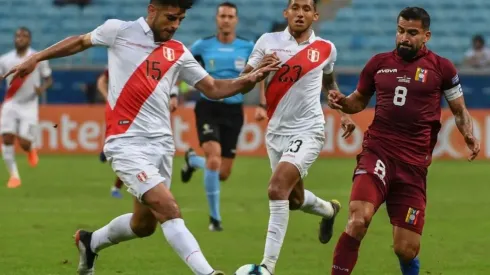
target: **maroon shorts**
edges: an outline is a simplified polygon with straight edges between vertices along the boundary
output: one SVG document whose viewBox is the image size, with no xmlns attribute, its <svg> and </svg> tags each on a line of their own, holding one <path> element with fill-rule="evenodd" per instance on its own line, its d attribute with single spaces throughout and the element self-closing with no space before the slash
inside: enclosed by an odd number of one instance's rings
<svg viewBox="0 0 490 275">
<path fill-rule="evenodd" d="M 426 197 L 426 186 L 427 168 L 409 164 L 365 149 L 357 158 L 357 165 L 354 174 L 354 181 L 350 201 L 365 201 L 373 203 L 376 210 L 386 201 L 387 211 L 392 225 L 407 229 L 422 235 L 425 219 Z"/>
</svg>

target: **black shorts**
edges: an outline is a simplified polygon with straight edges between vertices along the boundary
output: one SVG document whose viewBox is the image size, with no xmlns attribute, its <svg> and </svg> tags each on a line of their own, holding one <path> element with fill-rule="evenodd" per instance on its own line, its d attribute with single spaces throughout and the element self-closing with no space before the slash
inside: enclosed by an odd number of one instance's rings
<svg viewBox="0 0 490 275">
<path fill-rule="evenodd" d="M 220 143 L 222 152 L 220 156 L 227 158 L 234 158 L 236 154 L 236 149 L 238 140 L 244 121 L 243 107 L 242 104 L 227 104 L 220 102 L 212 101 L 204 99 L 200 99 L 195 105 L 196 124 L 200 145 L 209 141 L 215 141 Z"/>
</svg>

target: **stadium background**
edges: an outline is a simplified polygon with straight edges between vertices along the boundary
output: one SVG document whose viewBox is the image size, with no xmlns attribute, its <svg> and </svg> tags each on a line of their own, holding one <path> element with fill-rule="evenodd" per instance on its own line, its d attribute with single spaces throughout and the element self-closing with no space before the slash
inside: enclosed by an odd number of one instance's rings
<svg viewBox="0 0 490 275">
<path fill-rule="evenodd" d="M 427 9 L 432 18 L 432 39 L 428 46 L 441 55 L 450 59 L 458 66 L 467 104 L 475 121 L 475 132 L 482 142 L 481 160 L 471 165 L 457 160 L 444 160 L 434 163 L 429 177 L 431 210 L 422 251 L 423 271 L 429 274 L 490 274 L 488 258 L 490 223 L 480 211 L 490 208 L 487 166 L 490 156 L 490 70 L 484 67 L 474 68 L 463 64 L 465 54 L 472 46 L 472 36 L 479 34 L 486 38 L 490 33 L 490 0 L 432 0 L 422 1 L 400 0 L 324 0 L 320 5 L 321 20 L 314 27 L 317 34 L 334 42 L 338 50 L 336 69 L 341 92 L 349 93 L 355 89 L 360 69 L 373 54 L 394 49 L 396 15 L 406 5 L 418 5 Z M 130 209 L 129 194 L 121 201 L 113 201 L 107 194 L 113 177 L 110 168 L 97 162 L 104 135 L 104 104 L 95 90 L 96 79 L 106 66 L 108 52 L 103 48 L 93 48 L 76 56 L 50 61 L 53 70 L 54 85 L 42 98 L 40 134 L 37 144 L 41 150 L 41 165 L 35 170 L 29 170 L 24 155 L 18 154 L 24 186 L 19 190 L 1 190 L 0 231 L 0 274 L 72 274 L 77 263 L 73 248 L 67 244 L 67 235 L 80 226 L 97 228 L 122 211 Z M 263 235 L 268 217 L 264 186 L 270 174 L 263 144 L 265 124 L 253 121 L 254 106 L 258 101 L 257 91 L 246 96 L 246 122 L 239 144 L 239 157 L 231 180 L 223 186 L 225 232 L 221 236 L 205 231 L 206 214 L 204 193 L 188 191 L 202 189 L 198 182 L 192 187 L 175 183 L 173 188 L 188 223 L 211 260 L 229 271 L 242 264 L 259 260 L 263 249 Z M 42 49 L 70 35 L 89 32 L 109 18 L 133 20 L 146 13 L 147 0 L 89 0 L 87 5 L 59 5 L 64 0 L 0 0 L 0 53 L 13 49 L 13 33 L 20 25 L 32 29 L 33 49 Z M 363 131 L 368 126 L 373 115 L 372 109 L 353 117 L 359 128 L 353 138 L 344 141 L 340 137 L 338 116 L 326 108 L 326 143 L 321 160 L 314 165 L 308 178 L 311 189 L 327 197 L 336 196 L 345 203 L 348 199 L 350 179 L 354 163 L 354 157 L 359 151 Z M 294 213 L 279 269 L 280 274 L 319 274 L 329 269 L 333 243 L 326 247 L 313 244 L 316 220 Z M 160 241 L 145 241 L 105 252 L 100 274 L 159 274 L 160 262 L 174 274 L 187 274 L 182 264 L 168 248 L 162 248 L 163 238 L 159 235 Z M 263 32 L 284 29 L 281 12 L 287 0 L 234 0 L 239 9 L 238 35 L 255 41 Z M 397 264 L 390 251 L 391 230 L 385 215 L 378 215 L 362 249 L 357 274 L 398 274 Z M 190 46 L 195 40 L 215 33 L 214 14 L 219 0 L 199 0 L 184 21 L 175 38 Z M 197 94 L 182 83 L 179 109 L 172 117 L 177 150 L 180 155 L 188 146 L 197 147 L 192 106 Z M 450 113 L 444 109 L 443 126 L 435 155 L 447 159 L 463 159 L 467 156 L 465 146 L 455 127 Z M 343 228 L 346 216 L 345 210 L 336 225 L 337 235 Z M 177 157 L 174 171 L 176 177 L 183 158 Z M 0 182 L 6 182 L 7 176 L 3 168 L 0 173 Z M 229 254 L 238 246 L 242 254 Z M 2 86 L 0 93 L 0 101 L 6 91 Z M 465 256 L 457 253 L 464 246 Z M 201 181 L 201 175 L 197 175 L 195 181 Z M 50 251 L 39 256 L 39 251 Z M 45 235 L 48 241 L 39 241 Z M 126 261 L 128 255 L 135 259 Z M 254 238 L 250 232 L 258 232 Z"/>
</svg>

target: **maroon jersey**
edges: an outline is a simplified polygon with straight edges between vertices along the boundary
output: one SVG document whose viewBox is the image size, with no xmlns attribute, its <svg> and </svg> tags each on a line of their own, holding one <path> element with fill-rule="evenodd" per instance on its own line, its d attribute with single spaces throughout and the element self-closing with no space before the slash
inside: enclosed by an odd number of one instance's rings
<svg viewBox="0 0 490 275">
<path fill-rule="evenodd" d="M 362 94 L 370 96 L 376 93 L 375 117 L 364 137 L 363 147 L 375 152 L 379 151 L 407 163 L 422 166 L 429 166 L 432 158 L 432 152 L 437 141 L 437 136 L 441 126 L 440 120 L 441 114 L 441 96 L 444 95 L 449 100 L 453 100 L 463 95 L 455 66 L 448 60 L 423 47 L 412 62 L 407 62 L 401 59 L 395 51 L 376 55 L 367 63 L 361 73 L 357 89 Z"/>
</svg>

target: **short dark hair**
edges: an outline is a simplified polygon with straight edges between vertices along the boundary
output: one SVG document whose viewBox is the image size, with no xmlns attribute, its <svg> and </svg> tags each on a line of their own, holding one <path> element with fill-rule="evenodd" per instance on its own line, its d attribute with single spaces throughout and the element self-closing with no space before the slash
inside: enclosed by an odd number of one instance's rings
<svg viewBox="0 0 490 275">
<path fill-rule="evenodd" d="M 400 17 L 406 20 L 420 20 L 422 24 L 422 28 L 426 30 L 430 28 L 430 25 L 431 21 L 430 16 L 426 10 L 422 8 L 418 7 L 405 7 L 399 14 L 397 21 L 399 21 Z"/>
<path fill-rule="evenodd" d="M 19 31 L 23 31 L 28 33 L 30 38 L 31 36 L 32 38 L 32 33 L 30 29 L 24 26 L 22 26 L 18 28 L 16 32 Z"/>
<path fill-rule="evenodd" d="M 320 1 L 318 0 L 312 0 L 313 4 L 313 5 L 315 9 L 316 10 L 318 2 Z M 290 5 L 292 0 L 288 0 L 288 8 L 289 6 Z"/>
<path fill-rule="evenodd" d="M 472 42 L 479 42 L 483 45 L 485 44 L 485 40 L 483 36 L 478 34 L 479 35 L 475 35 L 472 40 L 474 41 Z"/>
<path fill-rule="evenodd" d="M 166 5 L 176 7 L 178 7 L 182 9 L 191 9 L 194 1 L 192 0 L 150 0 L 150 4 Z"/>
<path fill-rule="evenodd" d="M 218 9 L 221 7 L 228 7 L 232 8 L 236 10 L 236 14 L 238 15 L 238 9 L 237 5 L 231 2 L 227 1 L 226 1 L 222 3 L 217 6 L 217 10 Z"/>
</svg>

